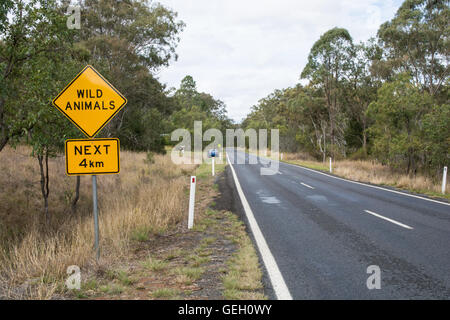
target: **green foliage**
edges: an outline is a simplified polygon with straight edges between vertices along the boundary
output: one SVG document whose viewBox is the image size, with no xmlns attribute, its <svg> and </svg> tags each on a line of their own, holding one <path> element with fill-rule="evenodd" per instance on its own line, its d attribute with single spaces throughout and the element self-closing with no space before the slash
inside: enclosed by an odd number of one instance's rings
<svg viewBox="0 0 450 320">
<path fill-rule="evenodd" d="M 178 58 L 175 52 L 179 40 L 178 35 L 184 28 L 184 23 L 177 20 L 177 14 L 169 9 L 157 3 L 142 1 L 89 0 L 83 2 L 81 15 L 82 19 L 82 26 L 78 39 L 77 45 L 80 51 L 87 53 L 89 63 L 95 66 L 128 99 L 128 104 L 101 132 L 101 136 L 117 136 L 121 141 L 121 145 L 125 148 L 138 151 L 145 151 L 150 150 L 163 153 L 165 141 L 161 134 L 166 134 L 168 128 L 167 119 L 176 108 L 173 100 L 168 95 L 165 87 L 152 74 L 168 64 L 169 60 Z"/>
<path fill-rule="evenodd" d="M 0 151 L 10 139 L 16 139 L 26 134 L 39 122 L 48 115 L 46 110 L 49 106 L 57 81 L 64 72 L 55 71 L 54 65 L 65 59 L 72 42 L 74 33 L 66 27 L 66 18 L 60 14 L 57 1 L 47 0 L 35 0 L 33 1 L 7 1 L 0 6 L 0 15 L 2 32 L 0 36 Z M 48 81 L 51 71 L 57 75 L 49 85 Z M 7 15 L 11 19 L 5 19 Z"/>
<path fill-rule="evenodd" d="M 405 0 L 392 20 L 382 24 L 378 32 L 378 36 L 385 52 L 385 58 L 380 68 L 385 77 L 391 78 L 395 73 L 408 71 L 416 84 L 426 90 L 432 95 L 437 95 L 448 77 L 449 71 L 448 61 L 449 49 L 448 38 L 449 34 L 450 9 L 448 0 Z"/>
<path fill-rule="evenodd" d="M 328 155 L 338 158 L 364 159 L 375 158 L 387 164 L 413 174 L 419 170 L 438 177 L 444 165 L 448 165 L 450 137 L 448 94 L 448 64 L 449 56 L 448 45 L 450 12 L 449 1 L 405 0 L 392 20 L 383 24 L 378 31 L 378 39 L 371 39 L 365 43 L 354 44 L 350 35 L 344 28 L 334 28 L 324 33 L 311 49 L 307 63 L 300 77 L 309 80 L 308 84 L 276 91 L 260 101 L 242 123 L 242 128 L 278 128 L 280 132 L 280 147 L 282 151 L 294 152 L 305 151 L 317 158 L 325 160 Z"/>
<path fill-rule="evenodd" d="M 425 164 L 431 168 L 435 168 L 439 175 L 443 166 L 447 166 L 450 156 L 450 104 L 444 104 L 442 105 L 435 105 L 431 111 L 423 117 L 423 123 L 422 137 L 424 140 L 424 147 L 423 151 L 425 158 Z"/>
<path fill-rule="evenodd" d="M 377 100 L 371 103 L 367 112 L 370 117 L 374 119 L 374 124 L 369 130 L 374 137 L 373 151 L 375 156 L 394 167 L 406 167 L 408 172 L 417 170 L 417 164 L 422 160 L 423 150 L 423 142 L 420 138 L 423 127 L 422 121 L 425 114 L 431 109 L 432 103 L 432 98 L 428 93 L 423 92 L 411 83 L 409 76 L 401 75 L 398 79 L 392 82 L 385 83 L 378 92 Z"/>
<path fill-rule="evenodd" d="M 154 153 L 150 151 L 149 150 L 146 154 L 146 157 L 145 162 L 148 164 L 153 164 L 155 162 L 154 157 Z"/>
<path fill-rule="evenodd" d="M 181 82 L 180 87 L 174 94 L 173 98 L 178 108 L 170 117 L 169 121 L 171 129 L 181 128 L 185 128 L 191 131 L 191 136 L 193 136 L 194 121 L 202 121 L 202 125 L 203 131 L 213 128 L 221 130 L 225 138 L 225 130 L 232 127 L 232 122 L 226 115 L 226 105 L 221 101 L 216 99 L 209 94 L 198 92 L 196 86 L 194 79 L 188 75 Z"/>
</svg>

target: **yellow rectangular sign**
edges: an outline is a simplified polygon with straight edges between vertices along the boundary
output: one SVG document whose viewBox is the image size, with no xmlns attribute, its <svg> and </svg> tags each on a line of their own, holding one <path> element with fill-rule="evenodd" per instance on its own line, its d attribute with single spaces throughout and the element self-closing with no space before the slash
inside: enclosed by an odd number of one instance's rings
<svg viewBox="0 0 450 320">
<path fill-rule="evenodd" d="M 118 174 L 120 170 L 120 155 L 119 157 L 120 146 L 119 139 L 74 139 L 66 140 L 65 146 L 66 162 L 66 172 L 68 176 L 110 174 Z"/>
</svg>

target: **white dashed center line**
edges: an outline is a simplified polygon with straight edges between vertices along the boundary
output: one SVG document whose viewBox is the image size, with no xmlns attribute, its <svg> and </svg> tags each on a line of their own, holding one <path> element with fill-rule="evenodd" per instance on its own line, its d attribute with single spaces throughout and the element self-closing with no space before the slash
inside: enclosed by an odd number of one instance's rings
<svg viewBox="0 0 450 320">
<path fill-rule="evenodd" d="M 392 219 L 385 217 L 381 215 L 368 210 L 364 210 L 365 212 L 377 217 L 385 220 L 402 227 L 407 229 L 412 230 L 413 228 L 409 226 Z"/>
<path fill-rule="evenodd" d="M 311 189 L 315 189 L 315 188 L 304 183 L 302 183 L 300 184 L 306 187 Z"/>
</svg>

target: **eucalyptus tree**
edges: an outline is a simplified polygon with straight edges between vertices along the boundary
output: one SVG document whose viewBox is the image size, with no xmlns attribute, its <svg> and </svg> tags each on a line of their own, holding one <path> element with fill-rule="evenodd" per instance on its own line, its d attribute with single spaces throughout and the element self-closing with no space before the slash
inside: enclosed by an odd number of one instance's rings
<svg viewBox="0 0 450 320">
<path fill-rule="evenodd" d="M 396 73 L 408 72 L 416 84 L 420 86 L 433 96 L 439 93 L 449 75 L 449 69 L 450 45 L 449 41 L 450 29 L 450 0 L 405 0 L 393 19 L 381 25 L 377 35 L 385 51 L 385 61 L 388 69 Z"/>
<path fill-rule="evenodd" d="M 407 173 L 411 173 L 415 174 L 420 164 L 424 162 L 424 141 L 422 137 L 424 126 L 423 118 L 432 110 L 433 102 L 431 95 L 427 92 L 422 92 L 419 87 L 412 82 L 410 76 L 406 74 L 401 74 L 394 81 L 384 83 L 378 92 L 377 99 L 370 104 L 367 113 L 374 121 L 369 131 L 373 138 L 373 153 L 379 159 L 393 167 L 401 168 L 405 168 Z"/>
<path fill-rule="evenodd" d="M 23 69 L 29 63 L 39 58 L 42 54 L 50 52 L 58 52 L 62 54 L 73 33 L 66 26 L 66 18 L 60 13 L 57 0 L 31 0 L 27 1 L 18 0 L 14 1 L 5 1 L 0 4 L 0 26 L 1 30 L 0 37 L 0 152 L 11 138 L 16 138 L 21 136 L 33 127 L 38 119 L 37 113 L 39 109 L 36 105 L 26 102 L 19 93 L 28 86 L 28 79 L 23 76 Z"/>
<path fill-rule="evenodd" d="M 353 46 L 350 64 L 350 70 L 348 80 L 344 88 L 343 100 L 346 105 L 346 111 L 351 119 L 354 119 L 358 124 L 357 132 L 349 133 L 357 136 L 365 156 L 367 155 L 367 130 L 370 124 L 370 119 L 367 115 L 367 110 L 370 103 L 376 99 L 377 91 L 382 83 L 377 77 L 373 75 L 372 69 L 373 63 L 379 60 L 382 55 L 382 49 L 376 44 L 374 39 L 370 39 L 367 43 L 360 43 Z M 347 133 L 347 140 L 352 139 Z"/>
<path fill-rule="evenodd" d="M 311 85 L 322 90 L 324 96 L 329 118 L 329 132 L 331 147 L 331 154 L 338 154 L 335 145 L 340 146 L 340 151 L 345 153 L 345 142 L 343 139 L 343 133 L 345 125 L 345 120 L 342 116 L 340 99 L 342 91 L 342 83 L 347 80 L 350 69 L 351 55 L 353 44 L 352 38 L 346 29 L 338 28 L 333 28 L 322 35 L 319 40 L 315 42 L 309 54 L 307 64 L 301 74 L 301 78 L 309 79 Z"/>
<path fill-rule="evenodd" d="M 87 51 L 89 63 L 95 66 L 127 99 L 128 103 L 104 129 L 101 135 L 110 136 L 116 136 L 123 140 L 123 146 L 136 150 L 154 149 L 161 152 L 163 148 L 161 134 L 165 133 L 161 124 L 164 118 L 174 111 L 173 101 L 167 98 L 166 86 L 160 84 L 154 76 L 160 69 L 167 66 L 173 60 L 177 58 L 176 49 L 179 40 L 179 33 L 184 29 L 184 22 L 177 20 L 177 13 L 158 3 L 142 0 L 117 1 L 113 0 L 83 0 L 81 4 L 81 27 L 77 45 Z M 146 130 L 149 126 L 153 130 Z"/>
</svg>

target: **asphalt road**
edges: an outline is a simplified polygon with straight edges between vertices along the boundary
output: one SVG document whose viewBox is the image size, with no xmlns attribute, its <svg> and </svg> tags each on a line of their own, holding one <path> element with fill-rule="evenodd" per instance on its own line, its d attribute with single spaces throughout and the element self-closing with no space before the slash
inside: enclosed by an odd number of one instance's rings
<svg viewBox="0 0 450 320">
<path fill-rule="evenodd" d="M 260 175 L 260 167 L 269 167 L 270 161 L 229 148 L 226 153 L 234 162 L 233 167 L 243 192 L 263 236 L 293 299 L 450 299 L 450 208 L 448 204 L 429 201 L 328 176 L 302 167 L 279 163 L 279 170 L 273 175 Z M 370 275 L 366 269 L 372 265 L 380 266 L 381 274 L 381 289 L 368 289 L 366 283 Z M 259 163 L 251 165 L 247 163 L 251 157 Z M 244 162 L 248 164 L 237 164 L 238 159 Z"/>
</svg>

